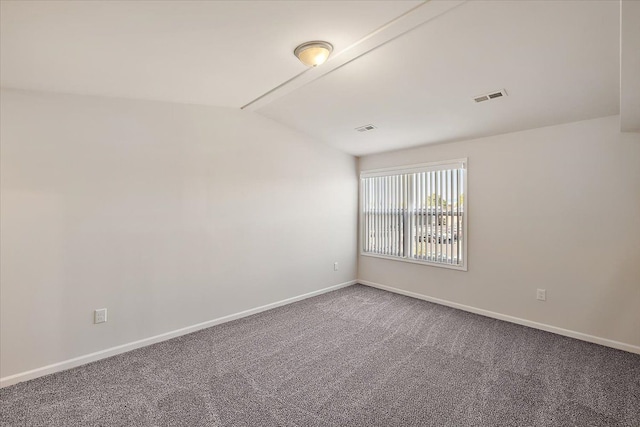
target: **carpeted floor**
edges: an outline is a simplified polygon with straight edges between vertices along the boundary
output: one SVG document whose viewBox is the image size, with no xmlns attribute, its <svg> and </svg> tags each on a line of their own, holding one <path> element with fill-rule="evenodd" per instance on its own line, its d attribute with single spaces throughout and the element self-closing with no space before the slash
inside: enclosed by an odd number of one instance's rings
<svg viewBox="0 0 640 427">
<path fill-rule="evenodd" d="M 0 390 L 1 425 L 5 426 L 454 426 L 640 426 L 640 356 L 484 317 L 363 286 L 357 285 L 80 367 Z"/>
</svg>

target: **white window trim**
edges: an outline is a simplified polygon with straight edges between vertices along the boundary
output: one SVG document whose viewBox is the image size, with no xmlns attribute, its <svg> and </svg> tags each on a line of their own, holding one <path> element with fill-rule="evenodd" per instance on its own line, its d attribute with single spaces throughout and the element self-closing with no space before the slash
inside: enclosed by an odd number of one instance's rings
<svg viewBox="0 0 640 427">
<path fill-rule="evenodd" d="M 359 237 L 360 255 L 368 257 L 377 258 L 449 269 L 461 271 L 468 271 L 468 199 L 468 158 L 461 158 L 451 160 L 409 165 L 405 166 L 366 170 L 361 170 L 359 178 Z M 457 164 L 462 164 L 465 171 L 463 175 L 464 194 L 463 203 L 463 210 L 464 214 L 463 221 L 463 261 L 462 265 L 454 265 L 394 256 L 371 253 L 364 252 L 364 225 L 363 196 L 362 179 L 372 177 L 421 172 L 425 172 L 437 170 L 442 170 L 442 166 L 454 165 Z"/>
</svg>

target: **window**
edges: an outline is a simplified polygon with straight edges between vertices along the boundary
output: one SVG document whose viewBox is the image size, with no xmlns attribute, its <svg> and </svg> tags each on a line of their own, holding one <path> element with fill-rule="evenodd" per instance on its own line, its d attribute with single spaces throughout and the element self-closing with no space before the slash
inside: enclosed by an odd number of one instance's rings
<svg viewBox="0 0 640 427">
<path fill-rule="evenodd" d="M 361 172 L 361 254 L 369 256 L 374 256 L 466 270 L 466 159 L 435 163 L 390 169 Z"/>
</svg>

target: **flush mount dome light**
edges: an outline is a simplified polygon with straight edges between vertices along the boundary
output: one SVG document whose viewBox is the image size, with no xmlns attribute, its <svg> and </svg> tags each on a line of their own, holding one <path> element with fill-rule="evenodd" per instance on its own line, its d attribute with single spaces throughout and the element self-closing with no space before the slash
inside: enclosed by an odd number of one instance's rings
<svg viewBox="0 0 640 427">
<path fill-rule="evenodd" d="M 330 43 L 322 41 L 310 41 L 312 42 L 307 42 L 300 45 L 294 50 L 294 55 L 304 64 L 311 67 L 315 67 L 325 62 L 330 54 L 333 48 Z"/>
</svg>

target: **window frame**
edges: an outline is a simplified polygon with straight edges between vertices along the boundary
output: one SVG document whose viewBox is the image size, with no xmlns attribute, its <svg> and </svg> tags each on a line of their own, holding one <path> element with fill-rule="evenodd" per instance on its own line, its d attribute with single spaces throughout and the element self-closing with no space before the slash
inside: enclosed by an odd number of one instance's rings
<svg viewBox="0 0 640 427">
<path fill-rule="evenodd" d="M 384 259 L 429 266 L 444 268 L 461 271 L 468 271 L 468 169 L 468 158 L 450 159 L 449 160 L 400 166 L 385 168 L 365 170 L 361 170 L 359 176 L 358 194 L 359 224 L 359 236 L 360 256 Z M 462 248 L 463 258 L 463 263 L 459 265 L 449 264 L 410 258 L 406 253 L 404 257 L 373 253 L 364 251 L 365 243 L 365 234 L 363 195 L 363 179 L 367 178 L 426 172 L 437 170 L 442 170 L 444 166 L 455 166 L 458 170 L 461 163 L 464 171 L 462 183 L 464 188 L 463 207 L 463 222 L 462 227 L 463 235 Z"/>
</svg>

